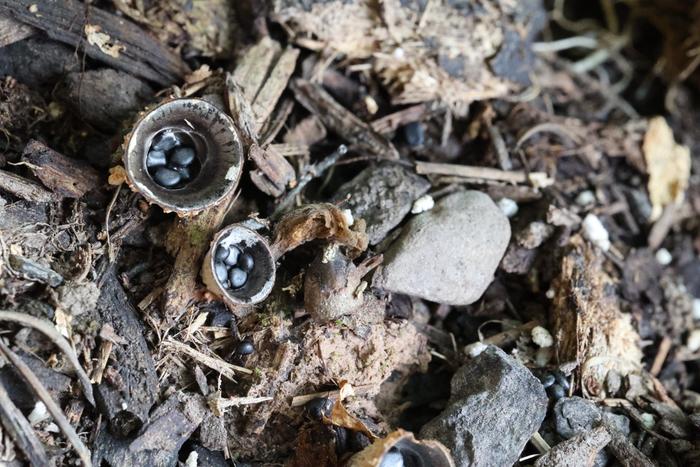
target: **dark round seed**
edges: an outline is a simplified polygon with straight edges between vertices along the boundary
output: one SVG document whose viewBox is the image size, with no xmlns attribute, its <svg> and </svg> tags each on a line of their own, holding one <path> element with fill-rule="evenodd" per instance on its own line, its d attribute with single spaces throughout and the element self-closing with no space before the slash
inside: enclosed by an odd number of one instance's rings
<svg viewBox="0 0 700 467">
<path fill-rule="evenodd" d="M 218 245 L 215 252 L 215 260 L 220 261 L 222 261 L 227 258 L 229 254 L 229 250 L 225 247 L 222 245 Z"/>
<path fill-rule="evenodd" d="M 164 187 L 172 187 L 180 183 L 182 179 L 180 174 L 176 171 L 166 167 L 160 167 L 156 172 L 154 176 L 154 180 L 160 185 Z"/>
<path fill-rule="evenodd" d="M 240 256 L 238 263 L 239 266 L 245 270 L 249 272 L 253 270 L 254 264 L 254 260 L 251 254 L 247 253 L 245 253 Z"/>
<path fill-rule="evenodd" d="M 568 391 L 570 387 L 569 381 L 566 377 L 562 372 L 557 370 L 553 374 L 554 377 L 558 385 L 559 384 L 566 391 Z"/>
<path fill-rule="evenodd" d="M 147 167 L 152 168 L 165 166 L 167 162 L 165 152 L 155 150 L 151 150 L 148 154 L 146 159 L 146 163 Z"/>
<path fill-rule="evenodd" d="M 253 344 L 250 340 L 247 339 L 240 342 L 237 346 L 235 352 L 238 355 L 242 356 L 249 355 L 255 352 L 255 348 Z"/>
<path fill-rule="evenodd" d="M 234 267 L 229 270 L 229 280 L 231 283 L 232 288 L 237 289 L 241 287 L 246 284 L 247 278 L 247 273 L 243 270 L 237 267 Z"/>
<path fill-rule="evenodd" d="M 325 416 L 329 416 L 333 407 L 333 403 L 330 399 L 326 398 L 315 398 L 307 403 L 305 407 L 307 414 L 312 418 L 317 420 L 321 420 Z"/>
<path fill-rule="evenodd" d="M 550 387 L 551 385 L 555 383 L 555 376 L 550 373 L 546 374 L 540 378 L 542 385 L 546 388 Z"/>
<path fill-rule="evenodd" d="M 403 457 L 399 450 L 395 448 L 391 448 L 382 458 L 379 467 L 404 467 L 404 462 Z"/>
<path fill-rule="evenodd" d="M 222 283 L 226 282 L 228 279 L 228 269 L 224 263 L 217 261 L 215 261 L 214 267 L 214 271 L 217 279 Z"/>
<path fill-rule="evenodd" d="M 558 384 L 552 384 L 547 390 L 550 395 L 555 401 L 560 399 L 566 396 L 566 393 L 563 387 Z"/>
<path fill-rule="evenodd" d="M 403 127 L 403 130 L 406 141 L 409 145 L 413 147 L 422 146 L 425 141 L 425 133 L 423 124 L 420 122 L 412 122 Z"/>
<path fill-rule="evenodd" d="M 194 149 L 190 147 L 181 146 L 174 149 L 170 158 L 170 163 L 183 167 L 187 167 L 194 161 L 195 157 L 195 153 Z"/>
<path fill-rule="evenodd" d="M 172 149 L 181 143 L 180 138 L 176 134 L 171 131 L 167 131 L 160 135 L 152 146 L 153 151 L 154 150 L 162 151 L 166 152 Z"/>
<path fill-rule="evenodd" d="M 240 254 L 241 254 L 240 250 L 236 247 L 231 245 L 228 249 L 228 254 L 224 261 L 228 266 L 234 266 L 238 263 Z"/>
</svg>

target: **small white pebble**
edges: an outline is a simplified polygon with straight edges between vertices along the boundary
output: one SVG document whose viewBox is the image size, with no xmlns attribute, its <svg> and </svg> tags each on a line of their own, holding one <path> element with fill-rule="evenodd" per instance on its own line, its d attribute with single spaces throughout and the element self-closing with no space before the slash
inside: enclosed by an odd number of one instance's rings
<svg viewBox="0 0 700 467">
<path fill-rule="evenodd" d="M 553 338 L 549 331 L 545 328 L 541 326 L 537 326 L 532 329 L 531 334 L 532 339 L 535 344 L 542 348 L 549 347 L 553 345 Z"/>
<path fill-rule="evenodd" d="M 653 415 L 649 413 L 642 413 L 640 417 L 641 421 L 645 427 L 645 428 L 649 429 L 653 429 L 655 422 Z"/>
<path fill-rule="evenodd" d="M 671 254 L 668 250 L 664 248 L 660 248 L 656 253 L 655 256 L 658 263 L 663 266 L 667 266 L 668 265 L 672 262 L 673 258 Z"/>
<path fill-rule="evenodd" d="M 465 347 L 464 351 L 469 357 L 474 358 L 481 354 L 485 350 L 489 347 L 481 342 L 476 342 Z"/>
<path fill-rule="evenodd" d="M 700 350 L 700 329 L 693 329 L 689 334 L 687 340 L 686 345 L 688 349 L 691 353 L 695 353 L 696 351 Z"/>
<path fill-rule="evenodd" d="M 692 304 L 692 316 L 694 320 L 699 321 L 700 321 L 700 298 L 694 298 Z"/>
<path fill-rule="evenodd" d="M 517 203 L 513 200 L 509 198 L 501 198 L 497 203 L 498 206 L 503 213 L 505 215 L 509 218 L 515 216 L 518 212 L 519 208 Z"/>
<path fill-rule="evenodd" d="M 30 424 L 34 426 L 45 420 L 51 418 L 44 403 L 40 401 L 35 404 L 33 409 L 27 417 Z"/>
<path fill-rule="evenodd" d="M 434 199 L 429 195 L 427 194 L 422 196 L 415 200 L 411 209 L 411 214 L 418 214 L 429 210 L 433 208 L 435 203 L 434 204 Z"/>
<path fill-rule="evenodd" d="M 185 462 L 185 467 L 197 467 L 198 465 L 198 453 L 194 450 L 189 453 L 189 454 Z"/>
<path fill-rule="evenodd" d="M 576 204 L 583 207 L 587 206 L 594 203 L 596 199 L 593 192 L 589 190 L 585 190 L 578 194 L 575 200 Z"/>
<path fill-rule="evenodd" d="M 602 249 L 604 251 L 608 251 L 611 245 L 608 232 L 600 220 L 596 215 L 589 213 L 584 219 L 582 224 L 584 237 L 595 245 Z"/>
<path fill-rule="evenodd" d="M 555 291 L 551 288 L 546 291 L 545 295 L 547 299 L 552 300 L 555 296 Z"/>
<path fill-rule="evenodd" d="M 398 60 L 403 60 L 405 57 L 405 51 L 400 47 L 399 47 L 395 49 L 393 53 L 393 57 Z"/>
<path fill-rule="evenodd" d="M 346 222 L 348 226 L 352 226 L 354 223 L 354 218 L 350 209 L 344 209 L 340 212 L 342 212 L 343 217 Z"/>
</svg>

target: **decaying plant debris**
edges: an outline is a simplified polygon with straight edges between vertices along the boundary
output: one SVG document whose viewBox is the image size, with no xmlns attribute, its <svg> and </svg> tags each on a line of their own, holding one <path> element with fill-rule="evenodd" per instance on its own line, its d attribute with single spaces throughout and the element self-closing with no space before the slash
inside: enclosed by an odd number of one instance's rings
<svg viewBox="0 0 700 467">
<path fill-rule="evenodd" d="M 0 0 L 0 463 L 11 465 L 187 466 L 264 465 L 318 466 L 457 465 L 695 465 L 700 463 L 700 221 L 700 110 L 700 7 L 692 2 L 541 0 L 354 0 L 184 1 L 144 0 L 52 1 Z M 169 202 L 191 190 L 169 191 L 148 170 L 165 158 L 181 182 L 199 169 L 203 199 L 189 199 L 187 209 Z M 217 241 L 234 227 L 250 234 L 235 247 L 217 256 Z M 264 293 L 249 300 L 240 294 L 264 275 Z M 241 259 L 252 237 L 260 248 L 250 264 Z M 223 153 L 234 154 L 224 171 L 213 165 Z M 191 121 L 194 107 L 214 124 Z M 203 136 L 163 136 L 174 129 Z M 194 158 L 173 159 L 176 146 Z M 137 125 L 153 119 L 145 135 Z"/>
</svg>

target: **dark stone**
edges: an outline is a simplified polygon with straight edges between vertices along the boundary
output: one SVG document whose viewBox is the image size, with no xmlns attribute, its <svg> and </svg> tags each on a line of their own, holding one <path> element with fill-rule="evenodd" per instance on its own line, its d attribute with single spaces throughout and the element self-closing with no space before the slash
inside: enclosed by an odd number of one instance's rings
<svg viewBox="0 0 700 467">
<path fill-rule="evenodd" d="M 446 408 L 440 415 L 425 425 L 421 431 L 421 438 L 438 440 L 451 450 L 456 466 L 489 465 L 512 465 L 516 463 L 524 446 L 539 428 L 546 414 L 547 398 L 541 383 L 525 366 L 496 347 L 489 346 L 485 351 L 469 361 L 456 372 L 451 383 L 451 395 Z"/>
<path fill-rule="evenodd" d="M 80 55 L 75 53 L 75 50 L 60 43 L 37 36 L 3 47 L 0 56 L 0 76 L 11 76 L 30 87 L 51 87 L 66 74 L 80 69 L 81 61 Z"/>
<path fill-rule="evenodd" d="M 249 340 L 242 340 L 237 346 L 235 352 L 238 355 L 242 356 L 249 355 L 255 352 L 255 348 L 253 343 Z"/>
<path fill-rule="evenodd" d="M 554 407 L 554 423 L 557 433 L 565 439 L 569 439 L 576 435 L 589 431 L 595 425 L 602 421 L 602 414 L 600 410 L 594 403 L 579 397 L 570 397 L 561 398 Z"/>
<path fill-rule="evenodd" d="M 367 233 L 371 244 L 376 244 L 383 240 L 391 230 L 399 224 L 410 211 L 414 201 L 428 191 L 431 183 L 407 169 L 396 164 L 369 167 L 363 171 L 352 180 L 342 186 L 334 196 L 334 200 L 340 201 L 348 199 L 344 206 L 350 209 L 354 217 L 364 219 L 367 224 Z"/>
<path fill-rule="evenodd" d="M 161 133 L 157 135 L 152 146 L 152 150 L 169 151 L 181 143 L 180 138 L 172 131 L 168 130 Z"/>
</svg>

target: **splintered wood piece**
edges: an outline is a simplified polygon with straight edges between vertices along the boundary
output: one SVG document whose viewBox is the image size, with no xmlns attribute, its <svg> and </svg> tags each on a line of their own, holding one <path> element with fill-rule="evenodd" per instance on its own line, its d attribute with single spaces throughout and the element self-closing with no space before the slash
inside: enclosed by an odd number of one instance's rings
<svg viewBox="0 0 700 467">
<path fill-rule="evenodd" d="M 30 464 L 35 467 L 42 467 L 49 464 L 43 445 L 36 435 L 30 424 L 19 409 L 13 403 L 3 385 L 0 383 L 0 420 L 5 429 L 19 449 L 23 452 Z"/>
<path fill-rule="evenodd" d="M 255 116 L 257 129 L 259 133 L 270 117 L 279 99 L 286 88 L 291 77 L 294 71 L 299 54 L 299 50 L 294 48 L 289 47 L 282 52 L 274 66 L 270 71 L 269 75 L 252 104 L 252 109 Z"/>
<path fill-rule="evenodd" d="M 135 24 L 128 20 L 77 0 L 47 1 L 39 2 L 35 0 L 0 0 L 0 13 L 15 20 L 34 27 L 45 32 L 50 38 L 83 49 L 87 55 L 94 59 L 142 78 L 164 85 L 170 85 L 180 80 L 190 70 L 180 56 Z"/>
<path fill-rule="evenodd" d="M 97 171 L 84 162 L 69 158 L 55 151 L 38 141 L 32 139 L 24 149 L 22 160 L 28 163 L 29 167 L 45 186 L 52 190 L 60 198 L 80 198 L 87 192 L 98 187 L 100 183 L 100 177 Z"/>
<path fill-rule="evenodd" d="M 290 84 L 297 100 L 308 110 L 314 114 L 329 128 L 359 149 L 381 157 L 392 159 L 398 159 L 399 155 L 397 150 L 389 141 L 374 130 L 369 124 L 365 123 L 339 103 L 319 85 L 302 79 L 296 79 Z"/>
<path fill-rule="evenodd" d="M 256 145 L 254 145 L 250 148 L 249 155 L 259 169 L 250 173 L 252 181 L 260 190 L 269 195 L 277 197 L 283 194 L 286 188 L 291 182 L 295 180 L 295 172 L 293 167 L 273 146 L 263 149 Z"/>
<path fill-rule="evenodd" d="M 269 37 L 265 37 L 256 44 L 247 50 L 240 59 L 233 73 L 232 78 L 243 89 L 243 95 L 251 106 L 266 80 L 270 70 L 281 52 L 281 48 L 280 44 Z"/>
<path fill-rule="evenodd" d="M 56 201 L 56 197 L 50 192 L 37 183 L 10 172 L 0 170 L 0 189 L 25 200 L 35 202 L 47 202 Z"/>
<path fill-rule="evenodd" d="M 9 17 L 0 15 L 0 48 L 22 40 L 34 34 L 35 30 L 32 27 L 17 21 Z"/>
</svg>

